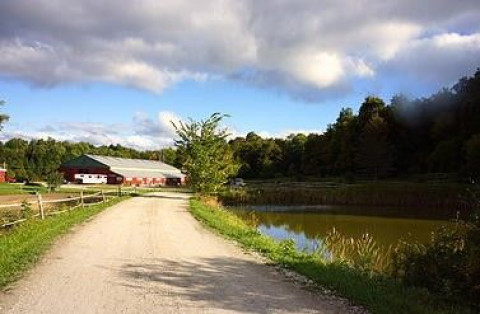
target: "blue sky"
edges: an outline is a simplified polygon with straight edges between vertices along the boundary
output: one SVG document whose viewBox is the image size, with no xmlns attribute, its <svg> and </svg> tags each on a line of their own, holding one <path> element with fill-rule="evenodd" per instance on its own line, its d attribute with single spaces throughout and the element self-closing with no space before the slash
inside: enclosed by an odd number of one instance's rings
<svg viewBox="0 0 480 314">
<path fill-rule="evenodd" d="M 33 5 L 26 0 L 5 0 L 0 4 L 0 98 L 8 102 L 4 109 L 12 118 L 0 135 L 0 141 L 15 137 L 31 138 L 50 137 L 65 140 L 90 142 L 97 145 L 118 143 L 140 149 L 158 148 L 172 143 L 174 133 L 168 121 L 189 118 L 202 119 L 214 112 L 229 113 L 231 117 L 226 123 L 234 135 L 244 135 L 251 130 L 265 136 L 284 136 L 292 132 L 321 132 L 334 121 L 342 107 L 349 106 L 356 110 L 366 96 L 377 95 L 388 101 L 394 94 L 402 92 L 414 97 L 427 96 L 444 86 L 449 86 L 462 76 L 472 75 L 480 63 L 480 4 L 476 1 L 457 1 L 437 0 L 435 7 L 416 1 L 385 1 L 363 0 L 360 6 L 357 1 L 273 1 L 207 0 L 201 3 L 185 0 L 168 0 L 160 2 L 151 0 L 127 1 L 121 9 L 112 1 L 81 0 L 76 2 L 39 0 Z"/>
</svg>

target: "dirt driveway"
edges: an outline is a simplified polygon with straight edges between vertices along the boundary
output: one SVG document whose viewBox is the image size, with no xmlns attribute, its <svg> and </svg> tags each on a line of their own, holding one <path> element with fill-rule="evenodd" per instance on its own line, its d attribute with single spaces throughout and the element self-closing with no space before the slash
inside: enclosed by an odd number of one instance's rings
<svg viewBox="0 0 480 314">
<path fill-rule="evenodd" d="M 206 230 L 188 213 L 186 196 L 179 194 L 158 193 L 147 197 L 138 197 L 121 203 L 102 213 L 92 221 L 80 227 L 57 243 L 36 268 L 6 292 L 0 294 L 0 313 L 229 313 L 347 313 L 353 309 L 333 299 L 301 289 L 273 268 L 265 265 L 250 255 L 243 253 L 239 248 Z"/>
</svg>

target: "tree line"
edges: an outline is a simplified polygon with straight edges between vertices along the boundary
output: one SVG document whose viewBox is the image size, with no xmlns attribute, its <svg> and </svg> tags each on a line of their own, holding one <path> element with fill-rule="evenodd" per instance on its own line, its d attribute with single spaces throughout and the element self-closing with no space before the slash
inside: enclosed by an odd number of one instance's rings
<svg viewBox="0 0 480 314">
<path fill-rule="evenodd" d="M 356 114 L 351 108 L 343 108 L 335 122 L 329 125 L 323 134 L 292 134 L 286 138 L 263 138 L 253 132 L 228 141 L 229 152 L 233 153 L 232 163 L 239 164 L 238 176 L 250 179 L 260 179 L 290 177 L 297 179 L 308 176 L 315 177 L 337 176 L 348 179 L 361 178 L 375 179 L 433 173 L 449 173 L 460 179 L 480 179 L 480 69 L 473 76 L 462 78 L 450 88 L 445 88 L 428 97 L 411 100 L 402 95 L 395 95 L 388 104 L 382 99 L 372 96 L 366 97 Z M 0 144 L 0 163 L 6 162 L 9 176 L 29 180 L 43 180 L 58 169 L 61 163 L 85 153 L 127 158 L 161 160 L 178 167 L 184 167 L 188 161 L 183 147 L 146 151 L 140 151 L 118 145 L 98 146 L 83 142 L 77 143 L 47 139 L 26 140 L 15 138 Z M 8 117 L 1 115 L 0 125 Z"/>
<path fill-rule="evenodd" d="M 387 105 L 382 99 L 372 96 L 366 97 L 356 114 L 351 108 L 342 108 L 335 122 L 329 125 L 323 134 L 292 134 L 285 139 L 273 138 L 262 138 L 253 132 L 230 141 L 235 157 L 242 163 L 238 175 L 248 178 L 261 178 L 314 176 L 318 177 L 333 176 L 342 176 L 348 178 L 360 177 L 374 179 L 432 173 L 448 173 L 459 179 L 478 179 L 480 175 L 480 69 L 473 76 L 461 78 L 453 87 L 443 89 L 428 97 L 411 100 L 402 95 L 395 95 Z"/>
<path fill-rule="evenodd" d="M 91 154 L 125 158 L 157 160 L 162 160 L 169 164 L 173 164 L 175 159 L 175 151 L 172 147 L 160 150 L 140 151 L 119 145 L 97 146 L 84 142 L 73 143 L 66 141 L 60 141 L 50 138 L 45 140 L 41 139 L 26 140 L 18 138 L 15 138 L 5 142 L 0 142 L 0 162 L 2 166 L 5 162 L 8 171 L 6 175 L 22 180 L 31 181 L 44 180 L 53 174 L 57 172 L 62 163 L 84 154 Z"/>
</svg>

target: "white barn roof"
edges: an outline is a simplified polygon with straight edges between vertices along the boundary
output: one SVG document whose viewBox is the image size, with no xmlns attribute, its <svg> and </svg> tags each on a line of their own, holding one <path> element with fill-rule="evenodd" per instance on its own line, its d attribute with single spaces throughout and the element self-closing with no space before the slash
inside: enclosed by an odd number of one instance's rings
<svg viewBox="0 0 480 314">
<path fill-rule="evenodd" d="M 146 160 L 136 159 L 131 159 L 115 157 L 103 156 L 86 154 L 86 156 L 110 167 L 111 168 L 141 170 L 139 169 L 147 170 L 151 170 L 175 172 L 180 172 L 180 170 L 174 167 L 159 161 Z"/>
<path fill-rule="evenodd" d="M 96 161 L 109 166 L 111 171 L 116 173 L 126 178 L 181 178 L 186 177 L 179 169 L 159 161 L 135 159 L 131 159 L 87 154 L 86 156 Z"/>
<path fill-rule="evenodd" d="M 179 169 L 159 161 L 132 159 L 104 156 L 86 154 L 67 162 L 62 165 L 64 167 L 82 168 L 97 167 L 106 167 L 111 171 L 126 178 L 184 178 L 185 176 Z"/>
</svg>

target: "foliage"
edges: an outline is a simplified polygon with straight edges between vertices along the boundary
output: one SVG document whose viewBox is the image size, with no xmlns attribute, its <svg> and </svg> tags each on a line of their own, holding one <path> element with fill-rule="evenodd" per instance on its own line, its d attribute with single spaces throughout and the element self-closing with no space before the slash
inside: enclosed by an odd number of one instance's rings
<svg viewBox="0 0 480 314">
<path fill-rule="evenodd" d="M 58 189 L 61 185 L 63 183 L 64 177 L 62 173 L 55 171 L 47 175 L 46 181 L 48 185 L 48 187 L 50 191 L 54 191 Z"/>
<path fill-rule="evenodd" d="M 24 200 L 21 204 L 21 218 L 24 219 L 29 219 L 32 217 L 33 213 L 31 206 L 31 205 L 28 201 Z"/>
<path fill-rule="evenodd" d="M 476 134 L 469 139 L 465 144 L 466 154 L 466 165 L 468 173 L 476 180 L 480 180 L 480 134 Z"/>
<path fill-rule="evenodd" d="M 239 167 L 234 159 L 232 151 L 226 141 L 226 139 L 229 134 L 226 129 L 219 129 L 219 124 L 226 115 L 222 115 L 218 113 L 214 113 L 208 119 L 200 121 L 196 121 L 190 120 L 189 124 L 181 121 L 176 124 L 172 122 L 180 139 L 176 141 L 176 145 L 185 157 L 183 167 L 187 172 L 190 183 L 195 191 L 204 194 L 209 194 L 217 192 L 228 179 L 236 175 Z"/>
<path fill-rule="evenodd" d="M 455 229 L 442 228 L 433 234 L 431 242 L 426 245 L 405 242 L 395 251 L 394 258 L 395 273 L 402 278 L 405 283 L 409 285 L 424 287 L 441 295 L 448 299 L 459 302 L 467 301 L 480 308 L 480 220 L 477 216 L 472 222 L 459 222 Z"/>
<path fill-rule="evenodd" d="M 3 124 L 9 120 L 9 116 L 1 112 L 0 113 L 0 132 L 3 128 Z M 3 100 L 0 100 L 0 107 L 6 104 L 5 103 Z"/>
<path fill-rule="evenodd" d="M 479 178 L 480 146 L 474 136 L 480 133 L 480 69 L 472 77 L 460 79 L 457 84 L 450 89 L 443 89 L 430 97 L 412 100 L 400 95 L 395 95 L 387 105 L 382 99 L 372 96 L 366 97 L 356 115 L 351 108 L 342 108 L 336 121 L 328 126 L 323 134 L 293 134 L 284 139 L 278 138 L 263 138 L 252 132 L 245 137 L 238 137 L 230 141 L 235 157 L 241 161 L 240 176 L 247 178 L 266 178 L 289 177 L 302 180 L 305 176 L 345 176 L 351 181 L 356 177 L 380 178 L 384 177 L 405 176 L 432 172 L 459 173 L 464 179 L 469 176 Z"/>
<path fill-rule="evenodd" d="M 388 176 L 387 175 L 390 167 L 390 160 L 388 143 L 387 138 L 387 126 L 383 118 L 377 115 L 375 115 L 366 122 L 359 140 L 359 150 L 357 154 L 357 159 L 358 169 L 364 171 L 370 177 L 376 179 Z"/>
<path fill-rule="evenodd" d="M 196 200 L 191 200 L 190 210 L 195 218 L 225 236 L 236 241 L 246 248 L 257 251 L 275 263 L 291 269 L 307 277 L 323 287 L 332 290 L 356 304 L 365 306 L 371 313 L 470 313 L 468 309 L 459 305 L 447 305 L 441 302 L 427 291 L 413 287 L 406 287 L 396 280 L 377 274 L 365 272 L 349 266 L 344 263 L 330 263 L 324 260 L 320 254 L 309 254 L 295 250 L 291 240 L 277 242 L 270 238 L 259 233 L 256 229 L 234 214 L 220 207 L 206 205 Z"/>
</svg>

